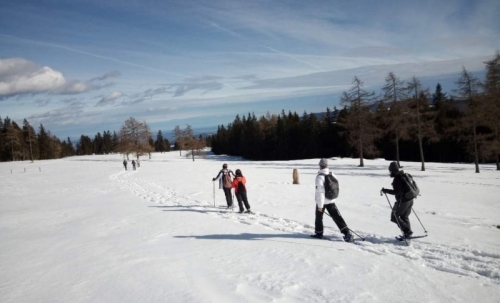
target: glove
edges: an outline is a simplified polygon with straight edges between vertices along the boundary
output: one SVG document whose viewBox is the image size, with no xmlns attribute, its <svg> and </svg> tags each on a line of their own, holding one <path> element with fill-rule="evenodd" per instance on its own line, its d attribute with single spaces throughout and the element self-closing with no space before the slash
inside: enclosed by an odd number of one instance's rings
<svg viewBox="0 0 500 303">
<path fill-rule="evenodd" d="M 213 178 L 212 181 L 215 181 L 217 179 Z"/>
<path fill-rule="evenodd" d="M 389 191 L 389 189 L 382 188 L 381 192 L 386 193 L 390 192 Z"/>
</svg>

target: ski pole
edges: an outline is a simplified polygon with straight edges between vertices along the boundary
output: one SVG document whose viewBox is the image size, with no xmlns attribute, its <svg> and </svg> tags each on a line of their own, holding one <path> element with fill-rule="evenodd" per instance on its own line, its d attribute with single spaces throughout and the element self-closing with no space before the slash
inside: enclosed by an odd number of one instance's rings
<svg viewBox="0 0 500 303">
<path fill-rule="evenodd" d="M 215 209 L 215 184 L 213 180 L 213 193 L 214 207 Z"/>
<path fill-rule="evenodd" d="M 406 244 L 407 244 L 408 247 L 409 245 L 409 243 L 407 241 L 405 235 L 404 237 L 404 233 L 400 225 L 399 221 L 391 204 L 386 193 L 384 193 L 388 202 L 390 206 L 397 223 L 398 227 L 402 233 L 404 239 Z M 380 194 L 382 195 L 383 192 L 381 190 Z"/>
<path fill-rule="evenodd" d="M 428 233 L 424 226 L 423 225 L 417 214 L 413 208 L 412 209 L 412 210 L 415 215 L 423 228 L 426 234 Z"/>
<path fill-rule="evenodd" d="M 363 240 L 361 241 L 365 241 L 365 238 L 362 237 L 358 234 L 348 227 L 347 228 L 347 229 L 356 235 L 360 238 Z M 324 211 L 322 212 L 327 215 L 333 219 L 331 215 L 328 213 Z M 337 211 L 341 217 L 339 210 L 338 212 L 338 208 L 337 207 Z"/>
</svg>

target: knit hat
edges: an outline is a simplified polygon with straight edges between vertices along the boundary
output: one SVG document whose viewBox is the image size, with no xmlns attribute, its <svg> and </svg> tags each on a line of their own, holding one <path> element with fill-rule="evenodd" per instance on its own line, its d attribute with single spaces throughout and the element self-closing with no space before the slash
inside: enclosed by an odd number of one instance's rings
<svg viewBox="0 0 500 303">
<path fill-rule="evenodd" d="M 391 162 L 389 166 L 389 171 L 392 172 L 397 172 L 399 171 L 399 167 L 397 163 L 398 162 Z"/>
<path fill-rule="evenodd" d="M 325 168 L 328 167 L 328 160 L 324 158 L 322 158 L 319 163 L 319 165 L 321 168 Z"/>
</svg>

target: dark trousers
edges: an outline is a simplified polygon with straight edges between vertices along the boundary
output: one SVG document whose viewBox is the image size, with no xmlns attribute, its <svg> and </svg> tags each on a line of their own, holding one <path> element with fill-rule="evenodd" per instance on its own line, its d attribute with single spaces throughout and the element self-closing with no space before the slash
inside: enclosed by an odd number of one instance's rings
<svg viewBox="0 0 500 303">
<path fill-rule="evenodd" d="M 411 227 L 409 219 L 409 216 L 411 213 L 412 208 L 413 204 L 413 200 L 410 200 L 410 201 L 402 203 L 397 201 L 394 205 L 393 211 L 391 213 L 391 221 L 397 224 L 399 221 L 399 225 L 402 231 L 402 232 L 406 233 L 410 231 L 411 231 Z M 396 220 L 397 217 L 397 222 Z"/>
<path fill-rule="evenodd" d="M 248 210 L 250 210 L 250 205 L 249 205 L 246 192 L 237 192 L 235 195 L 237 199 L 239 207 L 239 209 L 242 213 L 244 211 L 243 204 L 244 203 L 245 208 Z"/>
<path fill-rule="evenodd" d="M 323 211 L 318 211 L 317 205 L 315 208 L 315 233 L 318 234 L 323 234 L 323 218 L 324 210 L 328 211 L 328 212 L 339 229 L 344 234 L 348 232 L 349 230 L 344 220 L 338 210 L 334 202 L 330 204 L 326 204 Z"/>
<path fill-rule="evenodd" d="M 232 206 L 233 202 L 232 204 L 231 189 L 232 188 L 224 188 L 223 186 L 224 193 L 226 198 L 227 206 Z"/>
</svg>

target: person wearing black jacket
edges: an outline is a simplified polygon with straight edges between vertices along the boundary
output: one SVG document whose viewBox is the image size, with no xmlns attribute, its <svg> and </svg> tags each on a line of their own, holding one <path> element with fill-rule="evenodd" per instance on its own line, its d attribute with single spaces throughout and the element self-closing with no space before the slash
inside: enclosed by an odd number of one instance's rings
<svg viewBox="0 0 500 303">
<path fill-rule="evenodd" d="M 399 170 L 399 165 L 395 162 L 390 162 L 389 169 L 391 178 L 394 178 L 392 185 L 393 189 L 388 189 L 382 188 L 381 192 L 388 194 L 395 195 L 396 199 L 391 215 L 391 221 L 399 225 L 399 226 L 407 239 L 413 234 L 410 223 L 409 216 L 411 214 L 413 203 L 413 199 L 408 199 L 404 197 L 404 191 L 402 177 L 405 171 Z"/>
<path fill-rule="evenodd" d="M 231 196 L 232 180 L 231 181 L 231 182 L 227 187 L 224 183 L 224 177 L 227 175 L 231 176 L 236 177 L 236 176 L 232 171 L 228 169 L 228 165 L 227 164 L 223 164 L 222 169 L 214 179 L 213 177 L 213 181 L 219 179 L 219 189 L 223 189 L 226 198 L 227 206 L 228 209 L 233 208 L 233 201 Z"/>
</svg>

